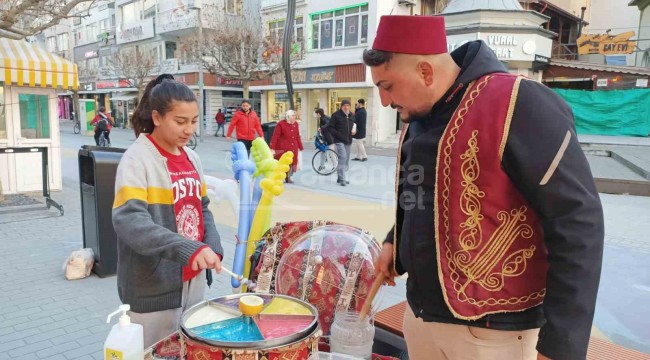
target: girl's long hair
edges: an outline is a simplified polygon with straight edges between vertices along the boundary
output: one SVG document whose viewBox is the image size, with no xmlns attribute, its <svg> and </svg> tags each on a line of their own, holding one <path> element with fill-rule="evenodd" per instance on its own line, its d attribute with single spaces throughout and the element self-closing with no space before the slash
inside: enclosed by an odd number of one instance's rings
<svg viewBox="0 0 650 360">
<path fill-rule="evenodd" d="M 155 126 L 151 115 L 155 109 L 162 117 L 169 110 L 173 101 L 197 102 L 195 94 L 191 91 L 187 85 L 175 81 L 173 76 L 169 74 L 163 74 L 148 83 L 141 99 L 134 112 L 132 121 L 135 134 L 137 138 L 142 133 L 153 133 Z"/>
</svg>

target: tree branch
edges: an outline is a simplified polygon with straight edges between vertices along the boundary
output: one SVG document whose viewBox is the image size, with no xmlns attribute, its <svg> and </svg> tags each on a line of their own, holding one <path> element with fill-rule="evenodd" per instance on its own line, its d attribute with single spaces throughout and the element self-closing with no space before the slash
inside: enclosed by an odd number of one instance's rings
<svg viewBox="0 0 650 360">
<path fill-rule="evenodd" d="M 88 2 L 90 7 L 96 0 L 19 0 L 16 2 L 0 5 L 0 34 L 6 34 L 8 38 L 19 40 L 29 36 L 35 35 L 50 27 L 57 25 L 64 18 L 76 17 L 70 13 L 79 5 Z"/>
</svg>

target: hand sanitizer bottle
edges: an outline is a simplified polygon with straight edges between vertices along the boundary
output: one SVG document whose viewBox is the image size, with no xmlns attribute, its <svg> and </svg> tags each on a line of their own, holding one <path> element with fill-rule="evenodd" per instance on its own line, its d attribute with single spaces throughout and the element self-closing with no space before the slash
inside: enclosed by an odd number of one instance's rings
<svg viewBox="0 0 650 360">
<path fill-rule="evenodd" d="M 132 323 L 127 313 L 130 309 L 129 304 L 120 305 L 118 310 L 108 315 L 107 323 L 110 323 L 111 317 L 121 312 L 123 313 L 119 319 L 119 323 L 114 325 L 107 338 L 104 345 L 104 360 L 144 360 L 144 350 L 143 329 L 142 325 Z"/>
</svg>

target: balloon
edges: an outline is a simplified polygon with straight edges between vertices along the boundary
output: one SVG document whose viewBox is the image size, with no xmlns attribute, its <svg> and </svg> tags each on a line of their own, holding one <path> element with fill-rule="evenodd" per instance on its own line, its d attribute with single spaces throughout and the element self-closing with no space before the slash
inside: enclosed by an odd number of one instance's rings
<svg viewBox="0 0 650 360">
<path fill-rule="evenodd" d="M 239 181 L 240 189 L 240 200 L 238 228 L 238 241 L 236 245 L 235 254 L 233 261 L 233 271 L 237 274 L 243 274 L 244 264 L 246 261 L 246 246 L 250 229 L 251 185 L 251 176 L 255 171 L 255 164 L 248 158 L 248 154 L 245 146 L 242 142 L 237 142 L 232 145 L 232 152 L 233 168 L 235 179 Z M 231 284 L 233 288 L 240 288 L 240 283 L 236 278 L 231 277 Z"/>
<path fill-rule="evenodd" d="M 254 189 L 251 216 L 252 220 L 262 195 L 262 189 L 260 185 L 263 178 L 269 178 L 273 173 L 273 171 L 277 165 L 278 161 L 274 157 L 267 143 L 262 138 L 258 138 L 253 141 L 251 150 L 256 166 L 256 170 L 254 175 L 255 179 L 255 184 Z M 265 227 L 265 232 L 270 226 L 270 215 L 268 218 L 268 223 Z"/>
<path fill-rule="evenodd" d="M 220 179 L 212 176 L 204 175 L 207 186 L 207 192 L 210 197 L 210 199 L 213 203 L 218 204 L 225 200 L 229 202 L 235 216 L 238 220 L 239 212 L 239 201 L 238 186 L 236 181 L 231 179 Z"/>
<path fill-rule="evenodd" d="M 256 211 L 252 224 L 246 251 L 246 257 L 248 258 L 254 253 L 257 243 L 261 238 L 265 231 L 264 226 L 267 219 L 270 215 L 273 198 L 280 195 L 284 189 L 284 181 L 293 161 L 294 153 L 289 151 L 283 154 L 278 162 L 271 175 L 261 181 L 261 186 L 263 193 Z M 246 261 L 244 271 L 244 277 L 249 277 L 251 265 L 250 261 Z"/>
</svg>

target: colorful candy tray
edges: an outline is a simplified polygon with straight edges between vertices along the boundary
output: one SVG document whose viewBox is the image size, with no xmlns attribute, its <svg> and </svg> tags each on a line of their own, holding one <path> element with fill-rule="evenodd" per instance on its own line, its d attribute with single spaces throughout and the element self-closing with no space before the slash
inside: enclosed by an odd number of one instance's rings
<svg viewBox="0 0 650 360">
<path fill-rule="evenodd" d="M 239 310 L 239 298 L 248 294 L 234 294 L 220 297 L 200 303 L 186 311 L 183 315 L 181 328 L 185 335 L 195 340 L 219 347 L 235 348 L 264 349 L 288 344 L 306 337 L 318 326 L 318 314 L 316 308 L 310 304 L 289 296 L 273 294 L 255 294 L 263 299 L 264 305 L 261 313 L 253 317 L 243 316 Z"/>
</svg>

